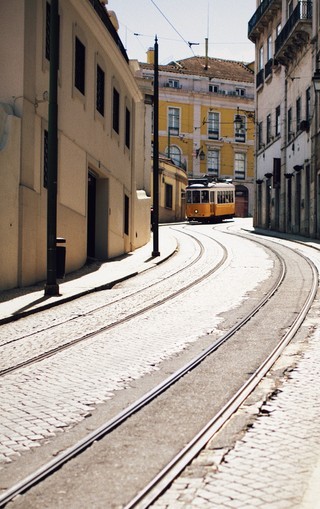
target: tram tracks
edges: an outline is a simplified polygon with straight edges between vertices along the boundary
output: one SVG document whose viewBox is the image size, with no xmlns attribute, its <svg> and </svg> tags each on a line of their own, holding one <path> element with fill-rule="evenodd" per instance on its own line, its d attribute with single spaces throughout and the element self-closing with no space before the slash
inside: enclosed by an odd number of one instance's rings
<svg viewBox="0 0 320 509">
<path fill-rule="evenodd" d="M 318 272 L 314 264 L 305 256 L 300 253 L 301 257 L 308 263 L 312 273 L 312 286 L 308 295 L 302 307 L 297 314 L 295 319 L 279 342 L 263 362 L 257 368 L 239 389 L 230 399 L 222 409 L 217 412 L 214 416 L 200 431 L 142 490 L 126 504 L 124 509 L 144 509 L 150 507 L 199 453 L 212 438 L 238 409 L 241 405 L 257 386 L 262 379 L 268 372 L 295 335 L 306 317 L 316 296 L 318 289 Z M 279 284 L 284 276 L 284 271 L 282 271 L 282 275 L 279 279 Z M 277 283 L 273 289 L 278 289 L 279 285 Z M 265 302 L 269 300 L 270 296 L 267 296 Z M 245 238 L 249 238 L 245 235 L 239 235 Z M 238 235 L 235 232 L 230 235 Z"/>
<path fill-rule="evenodd" d="M 163 296 L 155 298 L 150 304 L 141 306 L 137 311 L 129 312 L 125 311 L 125 316 L 124 316 L 99 327 L 87 333 L 69 339 L 58 345 L 54 345 L 50 348 L 46 347 L 45 351 L 18 362 L 0 369 L 0 377 L 37 362 L 47 359 L 72 347 L 80 343 L 93 338 L 150 311 L 160 306 L 196 286 L 215 273 L 226 263 L 228 255 L 227 251 L 223 245 L 215 240 L 207 236 L 207 240 L 213 241 L 217 245 L 220 250 L 220 255 L 217 261 L 194 279 L 172 291 L 163 295 L 160 290 L 158 294 Z M 71 322 L 75 323 L 77 319 L 83 321 L 90 316 L 91 317 L 96 314 L 103 314 L 109 309 L 109 315 L 113 316 L 112 308 L 122 302 L 130 309 L 134 309 L 133 305 L 127 305 L 129 297 L 134 304 L 137 299 L 146 292 L 157 286 L 161 286 L 169 279 L 187 272 L 193 269 L 201 260 L 204 256 L 205 252 L 204 245 L 194 236 L 189 231 L 188 233 L 182 232 L 194 241 L 198 249 L 197 253 L 191 261 L 182 267 L 170 273 L 148 285 L 134 291 L 128 296 L 127 294 L 103 305 L 101 305 L 78 317 L 74 317 L 56 324 L 51 324 L 46 329 L 36 331 L 3 343 L 0 345 L 0 349 L 9 347 L 39 334 L 54 329 L 58 330 Z"/>
<path fill-rule="evenodd" d="M 4 505 L 19 493 L 24 492 L 59 468 L 71 459 L 86 449 L 94 442 L 109 434 L 130 417 L 165 391 L 201 363 L 206 358 L 240 330 L 254 316 L 258 313 L 278 290 L 283 282 L 286 274 L 286 266 L 284 260 L 276 254 L 282 266 L 277 281 L 256 307 L 229 331 L 198 356 L 132 405 L 72 447 L 44 466 L 35 473 L 14 486 L 0 497 L 0 504 Z M 252 390 L 276 359 L 299 327 L 313 300 L 317 287 L 317 275 L 314 267 L 308 262 L 313 275 L 314 284 L 306 299 L 303 307 L 281 341 L 268 357 L 239 390 L 235 396 L 229 401 L 201 431 L 196 438 L 191 441 L 186 448 L 179 453 L 156 477 L 138 496 L 133 498 L 127 507 L 146 507 L 157 497 L 164 487 L 183 467 L 203 444 L 214 431 L 219 428 Z"/>
</svg>

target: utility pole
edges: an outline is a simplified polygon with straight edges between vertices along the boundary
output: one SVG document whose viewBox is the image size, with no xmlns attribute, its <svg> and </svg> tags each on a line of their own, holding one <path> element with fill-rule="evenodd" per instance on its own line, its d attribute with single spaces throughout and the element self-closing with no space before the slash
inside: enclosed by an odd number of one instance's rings
<svg viewBox="0 0 320 509">
<path fill-rule="evenodd" d="M 159 248 L 159 130 L 158 126 L 159 110 L 159 79 L 158 56 L 158 40 L 156 35 L 155 39 L 154 50 L 154 127 L 153 150 L 153 216 L 152 220 L 153 240 L 153 248 L 152 257 L 156 257 L 160 255 Z"/>
<path fill-rule="evenodd" d="M 58 153 L 58 132 L 57 128 L 58 120 L 58 103 L 57 99 L 58 91 L 59 42 L 59 16 L 58 12 L 59 8 L 58 4 L 59 0 L 51 0 L 50 9 L 50 68 L 49 91 L 48 145 L 48 177 L 47 200 L 47 281 L 45 287 L 45 295 L 54 296 L 59 295 L 59 286 L 56 280 L 57 269 L 56 264 L 56 237 L 57 205 L 57 175 Z"/>
</svg>

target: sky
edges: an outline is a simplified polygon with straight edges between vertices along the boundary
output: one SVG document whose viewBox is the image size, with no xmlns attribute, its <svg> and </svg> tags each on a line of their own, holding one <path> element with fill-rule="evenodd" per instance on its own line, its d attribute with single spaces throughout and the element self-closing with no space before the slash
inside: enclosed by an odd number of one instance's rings
<svg viewBox="0 0 320 509">
<path fill-rule="evenodd" d="M 154 47 L 155 35 L 158 39 L 159 57 L 159 64 L 166 64 L 173 60 L 179 60 L 195 56 L 205 56 L 205 38 L 208 37 L 208 52 L 210 57 L 251 62 L 255 59 L 254 46 L 247 38 L 248 21 L 256 10 L 256 0 L 108 0 L 107 9 L 115 12 L 120 26 L 119 35 L 126 49 L 130 59 L 136 59 L 142 62 L 147 62 L 146 53 L 149 47 Z M 189 46 L 189 42 L 198 44 Z"/>
</svg>

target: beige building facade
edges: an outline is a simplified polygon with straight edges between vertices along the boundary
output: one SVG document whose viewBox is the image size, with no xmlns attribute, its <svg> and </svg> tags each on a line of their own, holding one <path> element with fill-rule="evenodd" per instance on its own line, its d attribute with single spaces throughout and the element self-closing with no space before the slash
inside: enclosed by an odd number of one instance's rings
<svg viewBox="0 0 320 509">
<path fill-rule="evenodd" d="M 87 258 L 106 260 L 143 246 L 150 239 L 151 105 L 147 97 L 152 92 L 151 85 L 135 79 L 136 67 L 129 61 L 116 30 L 116 20 L 98 0 L 59 0 L 58 137 L 57 236 L 66 239 L 66 272 L 74 271 L 86 263 Z M 0 290 L 28 285 L 44 280 L 46 276 L 47 188 L 46 184 L 47 160 L 49 69 L 48 35 L 50 15 L 50 2 L 46 0 L 11 0 L 0 4 L 0 64 L 1 68 L 0 95 L 0 168 L 2 184 L 0 191 L 0 225 L 1 243 Z"/>
<path fill-rule="evenodd" d="M 171 159 L 161 154 L 159 157 L 158 185 L 159 197 L 159 223 L 167 223 L 185 221 L 186 217 L 185 190 L 188 184 L 188 178 L 185 170 L 178 165 L 174 164 Z"/>
</svg>

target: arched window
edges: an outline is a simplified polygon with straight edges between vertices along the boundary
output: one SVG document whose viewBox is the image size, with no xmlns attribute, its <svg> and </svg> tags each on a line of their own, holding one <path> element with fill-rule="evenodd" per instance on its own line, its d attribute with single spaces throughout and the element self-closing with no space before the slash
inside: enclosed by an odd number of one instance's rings
<svg viewBox="0 0 320 509">
<path fill-rule="evenodd" d="M 176 165 L 181 166 L 181 151 L 179 147 L 172 145 L 170 147 L 170 158 Z M 168 147 L 166 150 L 166 154 L 168 157 L 169 150 L 168 152 Z"/>
</svg>

